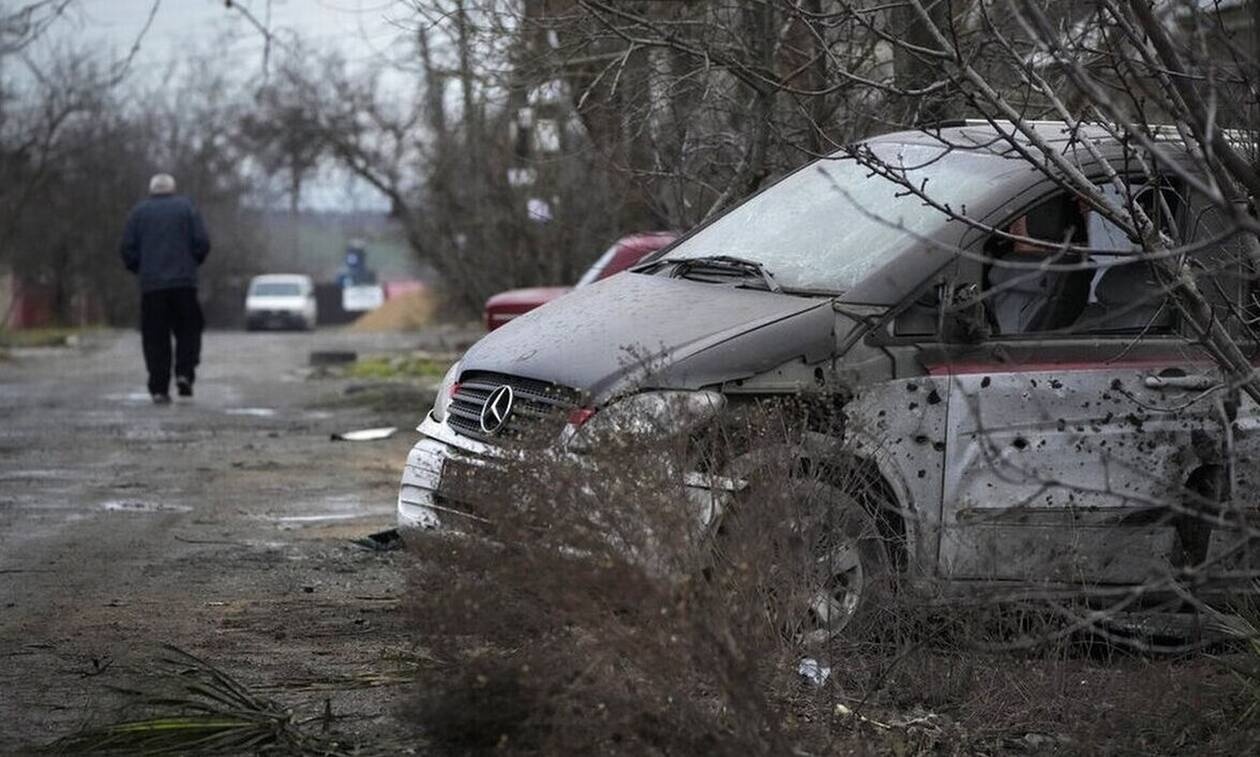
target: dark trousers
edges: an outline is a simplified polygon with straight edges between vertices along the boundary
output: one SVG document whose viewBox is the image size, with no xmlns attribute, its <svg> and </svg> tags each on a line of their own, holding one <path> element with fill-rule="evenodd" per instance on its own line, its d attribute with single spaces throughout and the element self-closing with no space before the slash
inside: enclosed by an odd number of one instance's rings
<svg viewBox="0 0 1260 757">
<path fill-rule="evenodd" d="M 171 376 L 172 350 L 172 336 L 175 342 L 174 357 L 174 370 L 176 377 L 185 377 L 191 383 L 195 378 L 195 370 L 200 361 L 201 339 L 204 323 L 195 288 L 174 288 L 143 293 L 141 303 L 141 329 L 144 355 L 149 377 L 148 387 L 151 394 L 168 394 Z"/>
</svg>

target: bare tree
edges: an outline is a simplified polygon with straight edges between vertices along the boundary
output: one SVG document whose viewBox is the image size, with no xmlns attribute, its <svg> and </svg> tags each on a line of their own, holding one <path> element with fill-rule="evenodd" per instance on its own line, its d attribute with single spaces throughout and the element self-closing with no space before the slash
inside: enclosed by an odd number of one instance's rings
<svg viewBox="0 0 1260 757">
<path fill-rule="evenodd" d="M 149 175 L 162 170 L 177 175 L 182 191 L 196 198 L 213 229 L 217 250 L 205 272 L 203 289 L 210 315 L 217 320 L 238 310 L 239 280 L 257 266 L 251 221 L 242 203 L 250 190 L 234 135 L 240 115 L 227 78 L 212 65 L 195 65 L 154 90 L 140 93 L 122 83 L 112 65 L 101 65 L 91 53 L 58 53 L 49 62 L 32 67 L 33 81 L 0 106 L 0 162 L 9 178 L 0 189 L 0 262 L 26 284 L 47 293 L 57 318 L 68 323 L 105 318 L 114 323 L 129 322 L 135 309 L 134 285 L 116 258 L 121 226 L 131 205 L 143 196 Z"/>
<path fill-rule="evenodd" d="M 0 58 L 20 52 L 45 33 L 53 24 L 66 15 L 77 0 L 29 0 L 0 11 Z"/>
</svg>

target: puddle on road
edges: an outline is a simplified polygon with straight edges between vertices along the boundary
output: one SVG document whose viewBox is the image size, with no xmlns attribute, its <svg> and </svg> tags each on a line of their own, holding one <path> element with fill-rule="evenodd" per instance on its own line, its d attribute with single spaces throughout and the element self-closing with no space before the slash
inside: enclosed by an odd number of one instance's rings
<svg viewBox="0 0 1260 757">
<path fill-rule="evenodd" d="M 127 393 L 112 393 L 104 395 L 102 398 L 108 401 L 131 403 L 151 403 L 150 395 L 146 392 L 129 392 Z"/>
<path fill-rule="evenodd" d="M 269 519 L 279 523 L 312 523 L 344 520 L 348 520 L 367 516 L 370 513 L 363 512 L 359 513 L 334 513 L 318 515 L 284 516 L 273 516 Z"/>
<path fill-rule="evenodd" d="M 29 470 L 6 471 L 0 472 L 0 481 L 23 480 L 58 480 L 70 478 L 82 478 L 83 474 L 69 469 L 33 469 Z"/>
<path fill-rule="evenodd" d="M 276 409 L 261 407 L 246 407 L 244 408 L 230 408 L 224 411 L 227 415 L 258 417 L 274 417 L 277 413 Z"/>
<path fill-rule="evenodd" d="M 124 428 L 121 434 L 122 438 L 128 441 L 152 442 L 169 441 L 189 441 L 191 437 L 204 432 L 200 431 L 176 430 L 151 426 L 149 427 L 134 427 Z"/>
<path fill-rule="evenodd" d="M 382 513 L 377 508 L 365 507 L 360 495 L 349 494 L 328 496 L 314 503 L 302 514 L 266 515 L 261 517 L 271 522 L 292 527 L 351 520 L 369 517 L 379 517 Z"/>
<path fill-rule="evenodd" d="M 107 511 L 116 512 L 141 513 L 176 512 L 188 512 L 192 509 L 186 506 L 147 502 L 139 500 L 110 500 L 101 504 L 101 508 Z"/>
</svg>

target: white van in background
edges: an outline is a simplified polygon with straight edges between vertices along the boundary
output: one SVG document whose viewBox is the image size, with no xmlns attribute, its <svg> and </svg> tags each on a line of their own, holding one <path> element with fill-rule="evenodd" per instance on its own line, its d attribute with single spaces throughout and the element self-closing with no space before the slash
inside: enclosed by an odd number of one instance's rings
<svg viewBox="0 0 1260 757">
<path fill-rule="evenodd" d="M 313 329 L 317 321 L 317 309 L 313 282 L 309 276 L 298 274 L 269 274 L 255 277 L 251 280 L 245 303 L 245 318 L 247 330 L 253 330 L 268 328 L 293 328 L 306 330 Z"/>
</svg>

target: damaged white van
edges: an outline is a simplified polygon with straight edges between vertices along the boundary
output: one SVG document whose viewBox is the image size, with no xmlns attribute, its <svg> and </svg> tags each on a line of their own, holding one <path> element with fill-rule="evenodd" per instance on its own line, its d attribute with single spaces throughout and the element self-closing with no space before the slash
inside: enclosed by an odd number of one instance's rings
<svg viewBox="0 0 1260 757">
<path fill-rule="evenodd" d="M 899 588 L 968 591 L 1140 586 L 1153 599 L 1249 583 L 1252 577 L 1260 440 L 1255 403 L 1224 378 L 1139 248 L 1046 169 L 1026 136 L 980 121 L 879 136 L 791 174 L 632 269 L 522 316 L 477 342 L 448 374 L 405 465 L 397 506 L 400 526 L 458 528 L 468 512 L 443 477 L 453 464 L 494 460 L 524 428 L 543 433 L 552 452 L 582 456 L 583 432 L 630 433 L 639 415 L 685 430 L 713 422 L 742 403 L 813 393 L 834 398 L 846 419 L 837 444 L 801 445 L 801 455 L 838 455 L 868 472 L 866 497 L 843 497 L 831 506 L 870 508 L 860 515 L 896 532 L 887 543 Z M 1252 268 L 1226 213 L 1196 193 L 1186 178 L 1197 171 L 1184 146 L 1156 130 L 1140 152 L 1098 128 L 1036 123 L 1035 135 L 1117 207 L 1140 208 L 1163 230 L 1225 328 L 1254 356 Z M 851 549 L 829 584 L 835 628 L 873 599 L 860 575 L 867 552 Z M 697 476 L 695 487 L 713 487 L 715 478 Z"/>
</svg>

